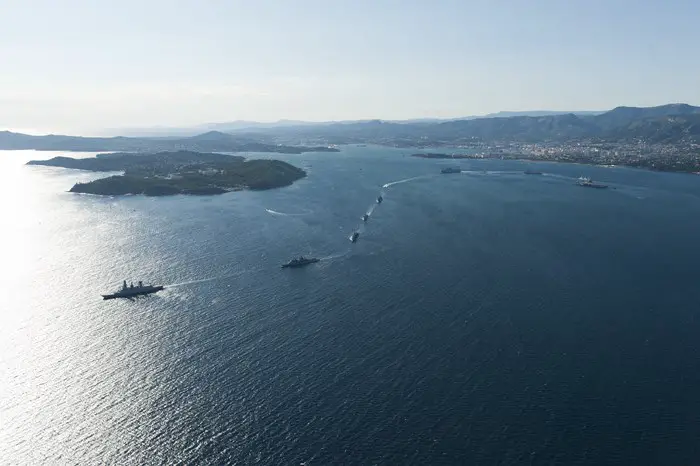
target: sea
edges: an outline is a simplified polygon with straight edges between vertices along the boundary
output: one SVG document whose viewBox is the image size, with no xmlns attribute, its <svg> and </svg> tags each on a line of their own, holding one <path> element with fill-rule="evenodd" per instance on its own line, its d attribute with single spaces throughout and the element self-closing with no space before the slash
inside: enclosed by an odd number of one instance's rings
<svg viewBox="0 0 700 466">
<path fill-rule="evenodd" d="M 72 184 L 106 175 L 25 164 L 28 160 L 62 156 L 89 157 L 95 154 L 21 151 L 0 151 L 0 464 L 240 465 L 688 465 L 700 463 L 700 177 L 623 168 L 497 160 L 432 160 L 409 156 L 417 150 L 345 145 L 339 153 L 252 154 L 248 157 L 283 159 L 306 170 L 309 176 L 283 189 L 199 197 L 104 197 L 68 193 Z M 124 280 L 166 285 L 163 292 L 134 300 L 102 300 L 101 295 L 116 290 Z M 279 265 L 301 254 L 323 260 L 301 269 L 282 269 Z M 611 186 L 600 190 L 575 186 L 580 175 Z M 463 173 L 440 175 L 445 167 L 460 167 Z M 354 245 L 348 238 L 356 229 L 361 235 Z M 526 169 L 542 171 L 543 175 L 524 175 Z"/>
</svg>

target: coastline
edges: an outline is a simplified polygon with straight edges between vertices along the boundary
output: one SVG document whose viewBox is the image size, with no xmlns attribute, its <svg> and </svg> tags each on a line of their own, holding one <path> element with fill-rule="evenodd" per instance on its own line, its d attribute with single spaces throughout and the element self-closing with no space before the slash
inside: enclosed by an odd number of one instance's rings
<svg viewBox="0 0 700 466">
<path fill-rule="evenodd" d="M 690 175 L 700 175 L 700 171 L 688 170 L 673 170 L 656 168 L 641 164 L 635 165 L 620 163 L 611 164 L 609 163 L 597 163 L 586 161 L 568 160 L 564 160 L 557 158 L 542 158 L 528 157 L 521 154 L 487 154 L 489 155 L 479 154 L 470 155 L 468 154 L 458 154 L 452 155 L 444 153 L 427 153 L 424 155 L 418 153 L 410 155 L 413 157 L 438 160 L 504 160 L 526 162 L 555 163 L 560 164 L 570 164 L 610 168 L 624 168 L 641 170 L 650 172 L 667 173 L 674 173 Z M 421 148 L 412 148 L 416 150 Z"/>
</svg>

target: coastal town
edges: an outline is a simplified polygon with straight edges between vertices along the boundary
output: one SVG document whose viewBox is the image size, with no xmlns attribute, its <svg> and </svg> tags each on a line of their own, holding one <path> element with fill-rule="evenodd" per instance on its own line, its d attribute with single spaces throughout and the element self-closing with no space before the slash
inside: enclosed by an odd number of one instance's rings
<svg viewBox="0 0 700 466">
<path fill-rule="evenodd" d="M 700 144 L 694 143 L 654 144 L 643 142 L 620 142 L 576 141 L 574 142 L 542 142 L 534 143 L 516 142 L 490 143 L 474 142 L 460 145 L 457 149 L 469 149 L 469 153 L 461 154 L 451 154 L 454 158 L 490 159 L 519 159 L 573 163 L 579 163 L 610 166 L 617 165 L 661 171 L 700 173 Z"/>
</svg>

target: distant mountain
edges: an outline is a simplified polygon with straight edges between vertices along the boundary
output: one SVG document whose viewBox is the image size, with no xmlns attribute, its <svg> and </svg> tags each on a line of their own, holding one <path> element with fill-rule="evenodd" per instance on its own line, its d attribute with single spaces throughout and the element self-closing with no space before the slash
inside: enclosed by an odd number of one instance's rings
<svg viewBox="0 0 700 466">
<path fill-rule="evenodd" d="M 540 141 L 550 139 L 563 139 L 583 137 L 596 131 L 594 123 L 588 118 L 582 118 L 572 114 L 536 117 L 522 116 L 478 119 L 472 120 L 464 120 L 442 123 L 436 129 L 436 136 L 442 138 L 448 138 L 460 133 L 466 136 L 483 140 L 491 140 L 508 139 L 524 141 Z"/>
<path fill-rule="evenodd" d="M 235 132 L 256 132 L 278 128 L 327 126 L 337 124 L 352 124 L 365 123 L 374 120 L 357 120 L 323 121 L 317 122 L 297 120 L 282 120 L 274 122 L 261 122 L 242 120 L 204 124 L 191 127 L 163 127 L 111 129 L 106 132 L 108 133 L 134 137 L 185 137 L 194 136 L 206 131 Z M 401 124 L 424 124 L 487 118 L 522 116 L 538 116 L 568 114 L 585 115 L 596 115 L 604 112 L 592 111 L 502 111 L 497 113 L 450 118 L 421 118 L 401 120 L 382 120 L 387 122 Z"/>
<path fill-rule="evenodd" d="M 291 120 L 280 120 L 276 122 L 261 122 L 240 120 L 230 122 L 212 123 L 199 125 L 191 127 L 159 127 L 110 129 L 105 131 L 106 134 L 118 134 L 133 137 L 165 137 L 169 138 L 176 137 L 187 137 L 194 136 L 209 131 L 229 132 L 252 131 L 277 128 L 303 126 L 311 126 L 331 124 L 335 122 L 311 122 Z"/>
<path fill-rule="evenodd" d="M 587 139 L 606 141 L 641 141 L 670 143 L 700 143 L 700 108 L 686 104 L 670 104 L 649 108 L 621 107 L 602 113 L 592 112 L 522 116 L 505 116 L 511 113 L 502 112 L 496 117 L 470 118 L 444 121 L 427 119 L 410 122 L 398 122 L 375 120 L 314 124 L 286 121 L 280 126 L 260 127 L 230 132 L 211 130 L 189 137 L 144 138 L 138 137 L 88 138 L 56 135 L 36 136 L 0 131 L 0 149 L 34 149 L 43 150 L 132 152 L 188 150 L 206 152 L 271 152 L 298 153 L 312 151 L 334 151 L 327 145 L 338 144 L 372 143 L 406 147 L 423 147 L 497 141 L 532 142 L 553 141 L 560 142 Z"/>
<path fill-rule="evenodd" d="M 564 141 L 585 138 L 594 138 L 604 140 L 631 140 L 662 141 L 670 143 L 699 141 L 694 117 L 700 113 L 700 108 L 684 104 L 671 104 L 657 107 L 643 108 L 621 107 L 602 113 L 576 114 L 572 113 L 535 116 L 508 116 L 431 122 L 405 123 L 376 120 L 358 123 L 333 124 L 322 126 L 277 128 L 261 132 L 279 141 L 304 141 L 311 140 L 333 144 L 368 143 L 389 144 L 408 147 L 463 143 L 471 141 L 516 141 L 525 142 Z"/>
<path fill-rule="evenodd" d="M 230 134 L 214 131 L 187 138 L 138 138 L 116 137 L 110 138 L 65 136 L 61 135 L 34 136 L 6 131 L 1 131 L 0 136 L 0 150 L 24 150 L 29 149 L 51 151 L 119 152 L 131 152 L 178 151 L 185 150 L 203 152 L 265 152 L 288 153 L 296 154 L 306 152 L 333 152 L 338 150 L 326 147 L 293 146 L 268 143 L 242 136 L 234 136 Z"/>
<path fill-rule="evenodd" d="M 660 118 L 670 116 L 687 115 L 691 115 L 700 113 L 700 108 L 686 104 L 669 104 L 665 105 L 652 107 L 627 107 L 621 106 L 597 116 L 596 123 L 603 128 L 613 128 L 622 127 L 630 124 L 637 120 Z"/>
<path fill-rule="evenodd" d="M 210 131 L 189 138 L 190 141 L 203 142 L 208 142 L 215 141 L 213 142 L 231 141 L 236 139 L 233 135 L 219 131 Z"/>
<path fill-rule="evenodd" d="M 598 115 L 604 113 L 604 111 L 546 111 L 543 110 L 539 111 L 504 111 L 493 113 L 478 117 L 471 117 L 472 119 L 479 118 L 497 118 L 521 116 L 529 116 L 533 117 L 572 114 L 581 116 L 590 115 Z"/>
<path fill-rule="evenodd" d="M 271 128 L 295 126 L 305 126 L 327 124 L 323 122 L 313 122 L 294 120 L 279 120 L 275 122 L 261 122 L 238 120 L 238 121 L 218 123 L 212 123 L 200 126 L 200 128 L 205 128 L 213 130 L 217 130 L 227 132 L 241 130 L 260 128 Z"/>
</svg>

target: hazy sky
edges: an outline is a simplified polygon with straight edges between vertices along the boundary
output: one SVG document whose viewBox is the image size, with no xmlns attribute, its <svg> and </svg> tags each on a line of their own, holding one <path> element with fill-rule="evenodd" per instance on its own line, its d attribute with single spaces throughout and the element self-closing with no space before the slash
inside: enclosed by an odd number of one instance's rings
<svg viewBox="0 0 700 466">
<path fill-rule="evenodd" d="M 605 109 L 620 105 L 648 106 L 671 102 L 700 103 L 700 63 L 696 49 L 700 41 L 700 0 L 267 0 L 0 0 L 0 128 L 89 133 L 101 128 L 186 125 L 242 119 L 267 121 L 281 119 L 325 120 L 375 118 L 453 117 L 509 110 L 564 110 Z"/>
</svg>

